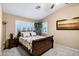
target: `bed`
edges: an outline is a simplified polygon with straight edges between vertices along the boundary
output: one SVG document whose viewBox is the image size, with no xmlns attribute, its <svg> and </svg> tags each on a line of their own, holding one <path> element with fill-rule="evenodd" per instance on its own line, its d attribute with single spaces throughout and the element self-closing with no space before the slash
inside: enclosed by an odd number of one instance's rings
<svg viewBox="0 0 79 59">
<path fill-rule="evenodd" d="M 27 33 L 23 34 L 25 33 L 22 34 L 27 35 L 25 37 L 21 35 L 21 36 L 18 37 L 19 39 L 20 46 L 26 50 L 30 55 L 37 56 L 41 55 L 45 52 L 52 48 L 53 48 L 53 44 L 54 40 L 53 42 L 53 36 L 40 36 L 33 33 L 31 34 L 34 34 L 30 36 L 26 34 L 29 34 Z"/>
</svg>

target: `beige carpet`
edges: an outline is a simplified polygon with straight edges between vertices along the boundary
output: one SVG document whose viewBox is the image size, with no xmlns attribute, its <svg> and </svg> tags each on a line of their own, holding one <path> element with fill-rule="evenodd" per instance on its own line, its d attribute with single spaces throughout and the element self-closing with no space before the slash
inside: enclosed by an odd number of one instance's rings
<svg viewBox="0 0 79 59">
<path fill-rule="evenodd" d="M 43 54 L 42 56 L 79 56 L 79 50 L 74 49 L 63 46 L 63 45 L 56 44 L 55 43 L 54 48 L 52 48 Z M 7 49 L 3 51 L 3 56 L 29 56 L 29 54 L 19 46 L 17 47 L 15 47 L 11 49 Z"/>
</svg>

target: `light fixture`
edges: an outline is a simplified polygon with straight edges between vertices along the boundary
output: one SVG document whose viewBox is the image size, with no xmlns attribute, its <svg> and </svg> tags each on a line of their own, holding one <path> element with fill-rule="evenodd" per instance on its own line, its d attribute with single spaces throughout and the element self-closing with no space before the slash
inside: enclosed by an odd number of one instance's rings
<svg viewBox="0 0 79 59">
<path fill-rule="evenodd" d="M 52 9 L 54 6 L 54 4 L 52 4 L 51 7 Z"/>
<path fill-rule="evenodd" d="M 40 6 L 38 5 L 34 8 L 36 9 L 40 9 Z"/>
</svg>

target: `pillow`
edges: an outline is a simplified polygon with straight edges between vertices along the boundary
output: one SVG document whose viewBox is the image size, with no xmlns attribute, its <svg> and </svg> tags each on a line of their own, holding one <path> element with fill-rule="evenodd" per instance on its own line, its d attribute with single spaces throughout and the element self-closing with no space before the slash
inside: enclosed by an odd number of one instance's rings
<svg viewBox="0 0 79 59">
<path fill-rule="evenodd" d="M 22 37 L 29 37 L 30 35 L 30 33 L 28 32 L 21 32 Z"/>
<path fill-rule="evenodd" d="M 36 36 L 36 32 L 30 32 L 31 36 Z"/>
</svg>

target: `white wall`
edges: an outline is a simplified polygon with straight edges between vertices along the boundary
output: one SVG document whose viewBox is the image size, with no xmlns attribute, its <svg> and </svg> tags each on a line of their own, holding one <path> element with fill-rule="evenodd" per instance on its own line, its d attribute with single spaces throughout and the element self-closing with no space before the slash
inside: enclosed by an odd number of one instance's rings
<svg viewBox="0 0 79 59">
<path fill-rule="evenodd" d="M 26 22 L 34 22 L 36 21 L 28 18 L 25 18 L 23 17 L 12 15 L 13 14 L 3 13 L 3 21 L 7 22 L 6 27 L 6 37 L 7 38 L 2 42 L 5 42 L 5 41 L 6 40 L 7 41 L 9 38 L 10 33 L 13 33 L 14 36 L 16 36 L 16 25 L 15 25 L 17 20 L 18 20 Z M 7 44 L 9 43 L 6 43 L 6 48 L 7 46 Z M 2 47 L 4 48 L 4 44 Z M 5 37 L 5 36 L 4 35 L 4 37 Z"/>
<path fill-rule="evenodd" d="M 16 28 L 16 24 L 15 26 L 17 20 L 23 21 L 26 22 L 34 22 L 36 21 L 26 18 L 22 17 L 9 14 L 5 13 L 3 13 L 3 21 L 6 21 L 7 22 L 6 27 L 6 40 L 10 38 L 9 37 L 10 33 L 13 33 L 15 37 Z"/>
<path fill-rule="evenodd" d="M 79 49 L 79 30 L 56 30 L 56 22 L 57 20 L 66 19 L 70 19 L 75 17 L 79 17 L 79 4 L 71 4 L 67 5 L 59 10 L 53 13 L 45 18 L 45 19 L 43 20 L 48 22 L 48 31 L 49 35 L 54 35 L 54 39 L 56 43 L 63 44 L 63 45 L 77 49 Z"/>
<path fill-rule="evenodd" d="M 0 6 L 0 55 L 2 55 L 2 12 L 1 3 Z"/>
</svg>

